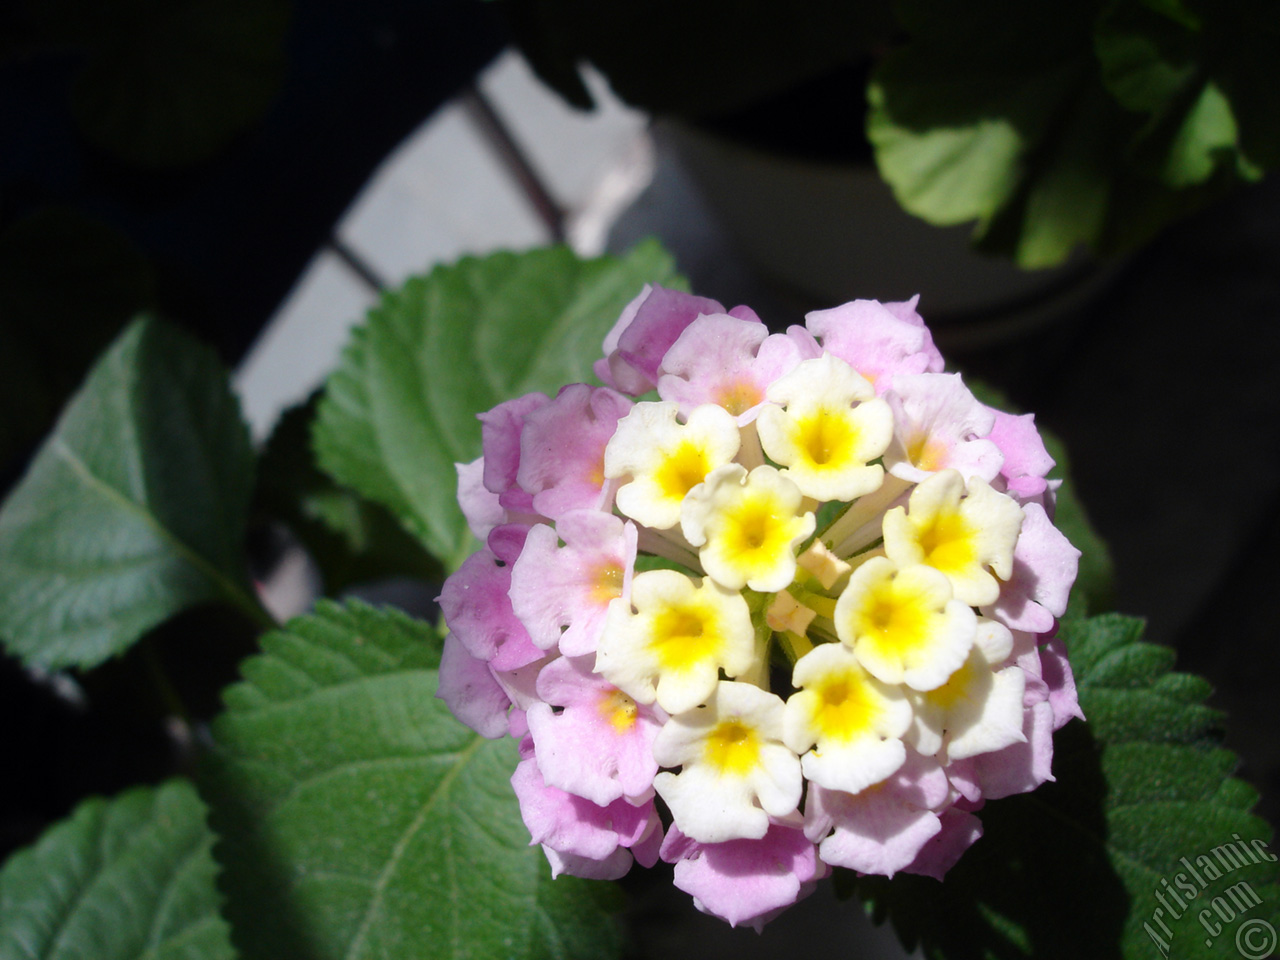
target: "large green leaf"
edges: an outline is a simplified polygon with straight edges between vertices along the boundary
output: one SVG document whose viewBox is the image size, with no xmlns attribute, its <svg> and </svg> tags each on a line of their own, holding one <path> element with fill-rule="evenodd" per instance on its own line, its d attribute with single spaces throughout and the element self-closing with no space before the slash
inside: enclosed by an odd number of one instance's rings
<svg viewBox="0 0 1280 960">
<path fill-rule="evenodd" d="M 326 390 L 314 439 L 321 466 L 339 482 L 390 508 L 445 563 L 457 566 L 470 550 L 471 540 L 456 501 L 455 462 L 471 461 L 480 454 L 480 426 L 475 416 L 499 402 L 530 391 L 554 392 L 566 383 L 588 379 L 604 337 L 624 307 L 646 283 L 678 284 L 671 258 L 654 242 L 642 243 L 624 258 L 580 259 L 563 247 L 462 259 L 456 265 L 439 267 L 385 297 L 354 336 Z"/>
<path fill-rule="evenodd" d="M 324 580 L 324 592 L 332 597 L 351 585 L 400 576 L 438 583 L 443 578 L 439 564 L 387 509 L 335 483 L 315 466 L 310 437 L 317 406 L 315 399 L 285 412 L 273 432 L 258 466 L 259 481 L 255 508 L 262 517 L 285 523 L 317 563 Z"/>
<path fill-rule="evenodd" d="M 0 628 L 9 650 L 33 665 L 90 667 L 130 646 L 143 633 L 176 612 L 205 601 L 227 600 L 256 618 L 263 617 L 248 585 L 242 558 L 242 541 L 253 480 L 253 461 L 249 438 L 223 369 L 213 352 L 175 329 L 144 318 L 133 323 L 98 362 L 0 512 Z"/>
<path fill-rule="evenodd" d="M 308 960 L 326 958 L 582 958 L 611 956 L 618 947 L 618 935 L 600 901 L 611 888 L 563 877 L 553 882 L 540 850 L 531 848 L 508 780 L 517 758 L 514 741 L 485 741 L 455 721 L 434 694 L 440 643 L 429 626 L 394 612 L 322 602 L 315 613 L 263 638 L 263 654 L 244 663 L 244 682 L 227 690 L 227 712 L 213 724 L 217 749 L 207 780 L 215 827 L 224 840 L 217 850 L 226 872 L 227 907 L 237 946 L 246 958 Z"/>
<path fill-rule="evenodd" d="M 212 845 L 215 838 L 205 825 L 205 809 L 194 789 L 186 781 L 172 781 L 158 788 L 136 788 L 111 801 L 92 799 L 81 804 L 69 819 L 49 830 L 35 846 L 15 854 L 0 872 L 0 959 L 10 960 L 230 960 L 234 957 L 225 923 L 219 916 Z"/>
<path fill-rule="evenodd" d="M 880 919 L 890 918 L 908 945 L 922 944 L 933 958 L 1050 958 L 1148 958 L 1160 955 L 1187 960 L 1236 957 L 1237 934 L 1256 948 L 1268 934 L 1263 924 L 1280 924 L 1280 893 L 1269 825 L 1249 813 L 1258 795 L 1232 776 L 1236 757 L 1219 746 L 1221 717 L 1202 703 L 1210 688 L 1200 677 L 1170 672 L 1173 651 L 1141 642 L 1142 621 L 1107 615 L 1063 624 L 1087 725 L 1075 720 L 1055 736 L 1054 781 L 1031 794 L 990 802 L 981 812 L 985 833 L 940 885 L 924 877 L 865 878 L 857 885 Z M 1239 860 L 1223 844 L 1263 843 L 1247 861 Z M 1215 897 L 1234 918 L 1223 923 Z M 1220 865 L 1214 878 L 1199 860 Z M 1220 932 L 1202 926 L 1201 911 Z M 1225 854 L 1232 869 L 1220 866 Z"/>
</svg>

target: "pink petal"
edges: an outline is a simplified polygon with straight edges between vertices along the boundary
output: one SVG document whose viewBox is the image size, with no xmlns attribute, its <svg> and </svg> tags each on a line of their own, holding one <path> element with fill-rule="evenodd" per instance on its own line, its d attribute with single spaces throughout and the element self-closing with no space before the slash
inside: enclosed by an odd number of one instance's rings
<svg viewBox="0 0 1280 960">
<path fill-rule="evenodd" d="M 494 677 L 515 706 L 511 716 L 512 736 L 523 737 L 527 732 L 525 721 L 525 711 L 540 700 L 536 693 L 536 683 L 541 671 L 550 663 L 554 661 L 553 657 L 546 657 L 509 670 L 498 670 L 491 667 Z"/>
<path fill-rule="evenodd" d="M 908 301 L 902 302 L 889 302 L 881 304 L 887 311 L 897 318 L 925 330 L 923 352 L 928 356 L 928 364 L 926 368 L 927 372 L 942 372 L 945 367 L 945 360 L 935 346 L 932 335 L 923 318 L 916 309 L 920 297 L 918 293 Z"/>
<path fill-rule="evenodd" d="M 630 849 L 636 861 L 646 868 L 651 868 L 657 863 L 664 840 L 663 832 L 660 820 L 655 816 L 652 828 L 649 833 L 632 845 Z"/>
<path fill-rule="evenodd" d="M 495 494 L 501 495 L 508 492 L 515 485 L 520 456 L 520 438 L 526 416 L 550 402 L 542 393 L 531 393 L 502 403 L 478 416 L 481 422 L 485 488 Z M 511 508 L 528 510 L 528 503 L 517 503 Z"/>
<path fill-rule="evenodd" d="M 635 798 L 650 792 L 658 768 L 651 749 L 663 723 L 653 707 L 637 704 L 635 722 L 626 730 L 617 730 L 601 707 L 603 699 L 617 693 L 613 687 L 592 673 L 588 661 L 562 658 L 546 666 L 538 677 L 538 691 L 548 702 L 532 704 L 528 710 L 529 729 L 537 748 L 539 767 L 547 784 L 604 805 L 624 796 Z M 564 707 L 558 714 L 552 710 L 552 705 Z"/>
<path fill-rule="evenodd" d="M 693 896 L 695 905 L 701 911 L 722 918 L 732 926 L 749 925 L 759 929 L 782 909 L 791 905 L 813 890 L 812 882 L 825 874 L 825 868 L 817 859 L 814 846 L 799 829 L 773 823 L 764 837 L 758 840 L 736 840 L 715 844 L 700 844 L 690 841 L 672 826 L 662 847 L 662 859 L 675 863 L 674 880 L 676 886 Z"/>
<path fill-rule="evenodd" d="M 485 548 L 470 556 L 458 570 L 445 581 L 440 598 L 441 610 L 451 633 L 463 644 L 471 656 L 491 664 L 497 670 L 510 670 L 541 658 L 544 652 L 532 644 L 524 627 L 513 613 L 508 596 L 510 585 L 510 565 L 502 563 L 493 550 Z M 511 526 L 495 529 L 490 539 L 502 546 L 508 538 Z"/>
<path fill-rule="evenodd" d="M 911 864 L 903 868 L 903 872 L 926 875 L 941 881 L 962 855 L 984 833 L 980 820 L 972 814 L 953 807 L 940 814 L 941 828 L 936 835 L 924 844 L 916 858 Z"/>
<path fill-rule="evenodd" d="M 517 707 L 512 709 L 509 715 L 509 723 L 511 736 L 518 739 L 528 735 L 528 731 L 526 711 L 521 708 Z"/>
<path fill-rule="evenodd" d="M 1015 664 L 1024 671 L 1024 692 L 1023 707 L 1030 707 L 1049 700 L 1050 694 L 1049 688 L 1042 675 L 1042 662 L 1036 636 L 1015 632 Z M 1023 637 L 1030 641 L 1024 650 L 1018 652 Z"/>
<path fill-rule="evenodd" d="M 908 759 L 896 774 L 885 782 L 854 795 L 810 784 L 805 813 L 805 833 L 811 840 L 820 841 L 819 855 L 825 863 L 868 873 L 890 876 L 912 863 L 924 843 L 940 831 L 940 822 L 933 810 L 944 805 L 950 795 L 947 777 L 935 759 L 908 749 Z"/>
<path fill-rule="evenodd" d="M 499 495 L 488 490 L 483 483 L 484 457 L 467 464 L 455 463 L 458 479 L 458 501 L 471 532 L 477 539 L 484 540 L 492 530 L 506 520 L 506 512 L 499 502 Z"/>
<path fill-rule="evenodd" d="M 822 860 L 830 865 L 846 867 L 862 873 L 891 876 L 911 864 L 924 844 L 941 830 L 939 818 L 932 811 L 911 806 L 890 792 L 870 788 L 857 796 L 810 785 L 806 811 L 810 805 L 835 822 L 835 831 L 820 842 L 819 852 Z"/>
<path fill-rule="evenodd" d="M 546 651 L 557 647 L 568 656 L 594 654 L 610 600 L 617 596 L 627 599 L 637 550 L 636 526 L 610 514 L 593 511 L 570 511 L 560 518 L 554 530 L 548 525 L 534 525 L 512 570 L 510 596 L 514 612 L 527 629 L 534 644 Z M 616 575 L 621 593 L 615 594 L 606 589 L 605 575 Z"/>
<path fill-rule="evenodd" d="M 619 848 L 628 847 L 648 837 L 658 817 L 652 801 L 636 807 L 622 799 L 603 806 L 546 785 L 542 779 L 535 756 L 521 761 L 517 766 L 511 781 L 520 804 L 522 818 L 530 832 L 533 843 L 543 844 L 562 854 L 598 861 L 614 856 Z"/>
<path fill-rule="evenodd" d="M 989 482 L 998 476 L 1003 460 L 999 448 L 986 437 L 995 421 L 992 412 L 977 400 L 964 384 L 959 374 L 925 374 L 897 374 L 893 379 L 893 389 L 885 396 L 893 410 L 899 443 L 908 443 L 917 437 L 926 437 L 929 443 L 945 451 L 940 462 L 925 471 L 909 460 L 894 466 L 893 471 L 904 479 L 920 481 L 930 473 L 946 468 L 958 469 L 966 479 L 976 475 Z"/>
<path fill-rule="evenodd" d="M 521 438 L 520 461 L 516 479 L 521 489 L 532 495 L 532 508 L 541 514 L 554 519 L 573 509 L 607 509 L 609 485 L 603 475 L 604 447 L 615 431 L 617 422 L 631 409 L 631 401 L 610 388 L 594 388 L 584 384 L 569 384 L 550 403 L 527 416 Z"/>
<path fill-rule="evenodd" d="M 605 384 L 637 397 L 656 385 L 662 358 L 684 329 L 699 315 L 724 313 L 724 307 L 715 301 L 654 285 L 627 307 L 604 342 L 605 360 L 595 364 L 595 372 Z"/>
<path fill-rule="evenodd" d="M 646 283 L 639 294 L 630 301 L 623 309 L 618 319 L 604 339 L 602 347 L 603 353 L 607 356 L 616 351 L 622 334 L 633 322 L 641 306 L 648 298 L 653 290 L 653 286 Z"/>
<path fill-rule="evenodd" d="M 1050 703 L 1044 702 L 1024 710 L 1024 733 L 1027 738 L 1026 743 L 1018 743 L 994 752 L 972 757 L 973 767 L 984 798 L 990 800 L 1033 790 L 1041 784 L 1054 779 L 1051 770 L 1053 751 L 1052 739 L 1054 714 Z"/>
<path fill-rule="evenodd" d="M 961 799 L 970 803 L 983 803 L 983 795 L 975 765 L 976 758 L 966 758 L 959 760 L 952 760 L 944 768 L 949 782 Z"/>
<path fill-rule="evenodd" d="M 989 437 L 1000 449 L 1005 458 L 1001 473 L 1008 485 L 1009 492 L 1020 498 L 1030 498 L 1042 492 L 1046 484 L 1044 478 L 1056 463 L 1047 451 L 1035 425 L 1033 414 L 1015 415 L 994 409 L 995 425 Z"/>
<path fill-rule="evenodd" d="M 512 702 L 497 682 L 486 663 L 473 657 L 455 635 L 450 634 L 445 637 L 439 670 L 439 680 L 436 697 L 443 700 L 457 719 L 484 737 L 495 740 L 509 733 L 508 713 Z"/>
<path fill-rule="evenodd" d="M 1068 659 L 1064 639 L 1059 635 L 1053 638 L 1040 649 L 1043 676 L 1048 688 L 1048 701 L 1053 711 L 1053 730 L 1058 730 L 1072 718 L 1085 719 L 1079 703 L 1072 669 Z"/>
<path fill-rule="evenodd" d="M 879 396 L 891 388 L 894 375 L 922 373 L 930 369 L 932 356 L 926 351 L 926 336 L 924 328 L 898 317 L 877 301 L 857 300 L 837 307 L 806 314 L 806 328 L 822 340 L 823 349 L 846 362 L 871 382 Z"/>
<path fill-rule="evenodd" d="M 765 392 L 770 384 L 792 370 L 804 358 L 799 341 L 787 335 L 770 335 L 762 324 L 719 314 L 698 317 L 683 332 L 663 358 L 658 385 L 659 397 L 679 404 L 681 414 L 687 417 L 697 405 L 715 403 L 728 408 L 742 425 L 754 418 L 754 413 L 765 400 Z"/>
<path fill-rule="evenodd" d="M 593 880 L 618 880 L 629 872 L 633 860 L 631 852 L 620 846 L 611 855 L 600 860 L 560 852 L 543 843 L 542 848 L 550 866 L 553 879 L 563 874 Z"/>
<path fill-rule="evenodd" d="M 1010 579 L 1003 583 L 996 603 L 982 612 L 1003 623 L 1012 630 L 1038 634 L 1050 633 L 1055 627 L 1055 618 L 1065 613 L 1071 588 L 1076 578 L 1081 554 L 1053 524 L 1040 504 L 1031 502 L 1023 504 L 1024 520 L 1014 551 L 1014 562 Z"/>
</svg>

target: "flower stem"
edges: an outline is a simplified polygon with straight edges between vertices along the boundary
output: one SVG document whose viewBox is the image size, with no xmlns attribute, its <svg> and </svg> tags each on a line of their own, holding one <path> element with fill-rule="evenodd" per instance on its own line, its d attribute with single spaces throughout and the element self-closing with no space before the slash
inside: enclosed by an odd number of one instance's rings
<svg viewBox="0 0 1280 960">
<path fill-rule="evenodd" d="M 911 482 L 890 475 L 886 475 L 879 489 L 858 499 L 822 533 L 821 538 L 838 557 L 847 558 L 860 549 L 872 543 L 882 535 L 882 516 L 912 486 Z"/>
<path fill-rule="evenodd" d="M 679 543 L 664 531 L 655 531 L 649 528 L 637 525 L 638 535 L 638 550 L 664 558 L 688 568 L 700 576 L 705 575 L 698 557 L 681 537 Z"/>
<path fill-rule="evenodd" d="M 781 639 L 781 646 L 789 662 L 793 664 L 806 654 L 813 649 L 813 644 L 808 637 L 792 631 L 785 631 L 778 634 Z"/>
</svg>

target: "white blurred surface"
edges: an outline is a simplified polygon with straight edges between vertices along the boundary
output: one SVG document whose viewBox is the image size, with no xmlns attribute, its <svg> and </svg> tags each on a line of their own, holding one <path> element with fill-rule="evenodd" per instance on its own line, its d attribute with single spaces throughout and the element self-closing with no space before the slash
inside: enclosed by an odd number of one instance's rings
<svg viewBox="0 0 1280 960">
<path fill-rule="evenodd" d="M 234 382 L 255 440 L 265 439 L 282 411 L 301 402 L 320 385 L 326 373 L 335 366 L 353 322 L 377 301 L 376 294 L 335 254 L 326 250 L 317 254 L 235 373 Z"/>
<path fill-rule="evenodd" d="M 513 174 L 460 102 L 449 103 L 434 114 L 384 161 L 338 224 L 334 236 L 391 288 L 437 264 L 499 249 L 523 249 L 551 242 L 551 231 Z M 565 217 L 565 233 L 581 254 L 601 253 L 610 226 L 653 177 L 653 153 L 645 116 L 617 102 L 598 76 L 587 79 L 600 106 L 594 112 L 575 111 L 540 83 L 519 54 L 507 51 L 478 78 L 478 86 Z M 282 411 L 308 397 L 336 365 L 351 328 L 377 300 L 377 293 L 332 250 L 320 250 L 247 356 L 235 378 L 255 439 L 264 440 Z"/>
<path fill-rule="evenodd" d="M 462 107 L 452 103 L 439 111 L 384 162 L 340 223 L 337 234 L 391 286 L 398 286 L 412 275 L 425 272 L 437 263 L 452 261 L 465 254 L 481 254 L 497 248 L 527 248 L 548 242 L 550 236 L 519 188 L 477 132 Z"/>
</svg>

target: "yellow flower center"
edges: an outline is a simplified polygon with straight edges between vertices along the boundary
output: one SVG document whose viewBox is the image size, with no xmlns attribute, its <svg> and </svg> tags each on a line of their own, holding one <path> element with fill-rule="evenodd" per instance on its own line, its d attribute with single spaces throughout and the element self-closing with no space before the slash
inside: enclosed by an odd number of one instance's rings
<svg viewBox="0 0 1280 960">
<path fill-rule="evenodd" d="M 591 601 L 605 607 L 611 600 L 621 596 L 624 577 L 624 570 L 617 563 L 605 563 L 596 570 L 593 586 L 590 591 Z"/>
<path fill-rule="evenodd" d="M 982 700 L 984 687 L 989 688 L 991 684 L 991 671 L 978 659 L 971 655 L 961 667 L 957 669 L 943 685 L 924 694 L 927 700 L 944 710 L 952 710 L 960 700 L 972 697 Z"/>
<path fill-rule="evenodd" d="M 746 569 L 768 566 L 776 562 L 779 553 L 790 553 L 792 539 L 795 535 L 795 517 L 791 511 L 780 510 L 776 498 L 770 495 L 745 496 L 741 502 L 725 512 L 721 534 L 726 553 Z"/>
<path fill-rule="evenodd" d="M 685 440 L 666 456 L 654 472 L 654 481 L 664 496 L 679 501 L 695 486 L 703 481 L 710 469 L 708 458 L 705 450 L 694 442 Z"/>
<path fill-rule="evenodd" d="M 835 677 L 817 687 L 817 703 L 814 718 L 814 724 L 825 739 L 849 740 L 870 730 L 879 712 L 875 702 L 867 695 L 865 683 L 852 676 L 845 675 Z"/>
<path fill-rule="evenodd" d="M 712 626 L 708 612 L 691 605 L 673 605 L 659 613 L 653 618 L 649 643 L 663 671 L 681 672 L 715 657 L 721 647 L 721 638 Z"/>
<path fill-rule="evenodd" d="M 907 451 L 908 457 L 912 464 L 921 470 L 936 471 L 944 466 L 947 452 L 946 447 L 930 438 L 928 434 L 918 433 L 911 438 L 907 445 Z"/>
<path fill-rule="evenodd" d="M 636 702 L 618 689 L 602 695 L 597 705 L 600 713 L 618 733 L 626 733 L 635 725 L 638 713 Z"/>
<path fill-rule="evenodd" d="M 713 393 L 714 401 L 734 416 L 738 416 L 760 403 L 764 398 L 762 392 L 754 382 L 744 379 L 738 379 L 720 386 Z"/>
<path fill-rule="evenodd" d="M 856 439 L 855 430 L 848 417 L 838 413 L 820 410 L 798 420 L 796 427 L 796 434 L 800 451 L 814 466 L 825 466 L 833 462 L 840 463 L 848 460 Z"/>
<path fill-rule="evenodd" d="M 956 573 L 967 569 L 977 561 L 976 540 L 976 531 L 957 509 L 936 514 L 930 522 L 919 530 L 918 541 L 924 556 L 924 562 L 945 573 Z"/>
<path fill-rule="evenodd" d="M 740 776 L 748 772 L 758 764 L 761 743 L 754 730 L 739 720 L 731 718 L 720 722 L 706 738 L 703 760 L 720 772 Z"/>
<path fill-rule="evenodd" d="M 918 596 L 895 587 L 891 581 L 877 586 L 867 598 L 857 625 L 856 635 L 872 639 L 882 650 L 904 655 L 924 642 L 928 637 L 930 613 Z"/>
</svg>

